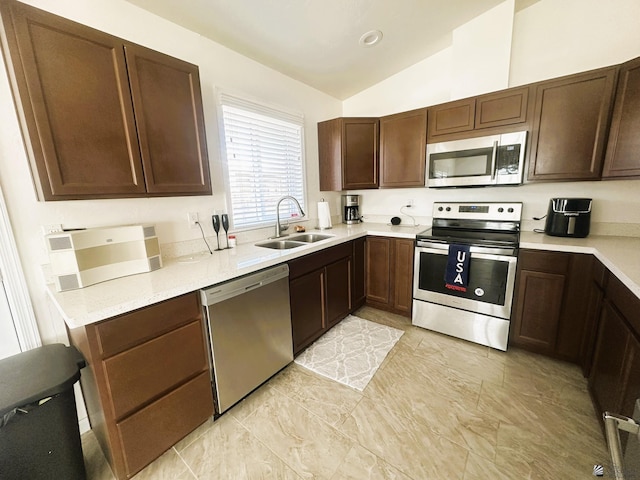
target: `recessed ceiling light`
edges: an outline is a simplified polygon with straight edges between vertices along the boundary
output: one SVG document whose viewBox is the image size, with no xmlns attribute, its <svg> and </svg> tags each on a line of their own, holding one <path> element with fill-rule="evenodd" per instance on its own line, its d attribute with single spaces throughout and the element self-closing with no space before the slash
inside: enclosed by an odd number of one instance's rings
<svg viewBox="0 0 640 480">
<path fill-rule="evenodd" d="M 359 45 L 363 47 L 370 47 L 375 45 L 379 43 L 383 36 L 382 32 L 378 30 L 372 30 L 365 33 L 360 37 L 359 41 Z"/>
</svg>

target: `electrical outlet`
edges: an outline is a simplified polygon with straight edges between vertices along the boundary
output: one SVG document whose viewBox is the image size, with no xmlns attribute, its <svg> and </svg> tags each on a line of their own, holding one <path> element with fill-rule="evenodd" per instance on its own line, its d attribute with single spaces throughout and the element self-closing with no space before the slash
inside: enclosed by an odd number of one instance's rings
<svg viewBox="0 0 640 480">
<path fill-rule="evenodd" d="M 409 199 L 407 202 L 407 206 L 409 207 L 413 207 L 414 205 L 414 199 Z"/>
<path fill-rule="evenodd" d="M 61 224 L 51 224 L 49 225 L 44 225 L 40 228 L 42 228 L 43 235 L 48 235 L 48 234 L 61 232 L 63 231 L 62 226 Z"/>
<path fill-rule="evenodd" d="M 189 212 L 187 215 L 188 225 L 189 223 L 189 228 L 194 229 L 192 228 L 197 228 L 198 217 L 198 213 L 196 212 Z"/>
</svg>

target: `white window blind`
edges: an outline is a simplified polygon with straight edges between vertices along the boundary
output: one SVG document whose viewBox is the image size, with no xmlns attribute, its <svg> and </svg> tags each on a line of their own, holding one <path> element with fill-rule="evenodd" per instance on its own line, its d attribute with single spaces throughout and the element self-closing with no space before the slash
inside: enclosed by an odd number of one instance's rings
<svg viewBox="0 0 640 480">
<path fill-rule="evenodd" d="M 226 94 L 220 94 L 220 101 L 223 119 L 224 139 L 230 217 L 233 228 L 240 229 L 274 224 L 276 217 L 276 206 L 278 199 L 284 195 L 290 195 L 296 198 L 304 210 L 305 204 L 304 161 L 303 152 L 303 116 L 281 111 Z M 286 220 L 299 215 L 291 201 L 284 201 L 280 209 L 280 219 Z"/>
</svg>

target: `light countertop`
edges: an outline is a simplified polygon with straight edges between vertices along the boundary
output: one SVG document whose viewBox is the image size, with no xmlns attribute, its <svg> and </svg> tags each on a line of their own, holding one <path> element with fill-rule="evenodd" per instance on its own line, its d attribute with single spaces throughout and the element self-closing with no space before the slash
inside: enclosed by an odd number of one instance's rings
<svg viewBox="0 0 640 480">
<path fill-rule="evenodd" d="M 375 235 L 412 239 L 427 228 L 423 225 L 417 227 L 395 226 L 378 223 L 365 223 L 349 226 L 340 224 L 321 232 L 334 237 L 290 250 L 272 250 L 250 244 L 241 244 L 232 249 L 194 256 L 193 261 L 180 261 L 176 259 L 163 259 L 163 267 L 157 271 L 128 276 L 104 282 L 81 289 L 57 293 L 53 285 L 48 285 L 48 293 L 70 329 L 83 326 L 191 292 L 272 266 L 351 240 L 368 235 Z M 640 298 L 640 239 L 629 237 L 592 236 L 585 239 L 557 238 L 531 232 L 522 232 L 520 248 L 527 248 L 593 254 Z M 318 232 L 313 229 L 306 232 Z"/>
</svg>

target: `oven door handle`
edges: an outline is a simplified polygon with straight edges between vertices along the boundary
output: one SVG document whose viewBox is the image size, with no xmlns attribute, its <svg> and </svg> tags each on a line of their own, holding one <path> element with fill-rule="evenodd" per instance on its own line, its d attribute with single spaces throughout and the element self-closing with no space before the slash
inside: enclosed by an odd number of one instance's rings
<svg viewBox="0 0 640 480">
<path fill-rule="evenodd" d="M 517 257 L 517 248 L 503 248 L 489 247 L 471 246 L 470 253 L 480 258 L 512 257 Z M 418 241 L 416 245 L 416 252 L 421 252 L 445 255 L 447 255 L 449 250 L 449 244 L 445 243 L 437 243 Z"/>
</svg>

